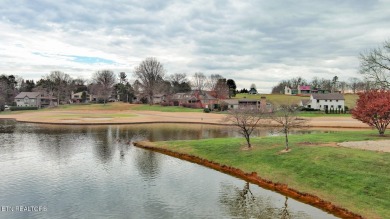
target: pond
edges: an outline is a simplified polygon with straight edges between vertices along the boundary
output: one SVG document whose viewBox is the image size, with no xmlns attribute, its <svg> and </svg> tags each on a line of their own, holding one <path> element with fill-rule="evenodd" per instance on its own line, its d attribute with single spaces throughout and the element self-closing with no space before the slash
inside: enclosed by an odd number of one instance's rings
<svg viewBox="0 0 390 219">
<path fill-rule="evenodd" d="M 334 216 L 308 205 L 236 178 L 208 168 L 161 154 L 134 147 L 128 141 L 147 139 L 151 140 L 192 139 L 232 136 L 238 135 L 229 128 L 219 126 L 162 124 L 158 125 L 118 125 L 96 126 L 67 126 L 18 123 L 10 120 L 0 120 L 0 165 L 1 169 L 0 186 L 0 218 L 206 218 L 335 218 Z M 266 135 L 274 133 L 266 130 L 258 130 L 256 135 Z"/>
</svg>

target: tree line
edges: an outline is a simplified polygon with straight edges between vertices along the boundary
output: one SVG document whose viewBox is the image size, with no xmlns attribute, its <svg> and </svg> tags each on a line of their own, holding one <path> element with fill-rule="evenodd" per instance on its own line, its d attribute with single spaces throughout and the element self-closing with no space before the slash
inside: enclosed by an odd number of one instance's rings
<svg viewBox="0 0 390 219">
<path fill-rule="evenodd" d="M 297 89 L 301 85 L 309 85 L 313 89 L 326 90 L 333 93 L 337 91 L 342 93 L 349 92 L 356 93 L 372 89 L 374 84 L 372 81 L 365 79 L 362 80 L 356 77 L 352 77 L 347 81 L 340 81 L 337 75 L 332 78 L 333 79 L 328 79 L 316 77 L 312 78 L 310 81 L 305 79 L 301 77 L 297 77 L 279 82 L 277 85 L 272 88 L 272 93 L 277 94 L 284 93 L 285 87 L 288 87 L 293 89 Z"/>
<path fill-rule="evenodd" d="M 112 97 L 116 100 L 127 102 L 132 102 L 135 96 L 142 97 L 139 99 L 147 103 L 153 104 L 153 96 L 157 94 L 165 94 L 167 95 L 195 90 L 202 92 L 206 90 L 211 91 L 214 97 L 219 98 L 230 98 L 236 94 L 236 85 L 234 79 L 227 79 L 219 74 L 212 74 L 207 77 L 203 72 L 195 72 L 190 80 L 186 73 L 178 73 L 167 75 L 164 67 L 156 58 L 148 57 L 133 69 L 133 83 L 130 82 L 128 75 L 124 72 L 116 74 L 111 70 L 100 70 L 95 72 L 90 80 L 86 80 L 82 78 L 73 78 L 67 73 L 60 71 L 53 71 L 43 77 L 36 82 L 32 80 L 25 80 L 19 76 L 9 75 L 0 75 L 0 105 L 9 104 L 13 102 L 16 95 L 21 92 L 40 92 L 51 99 L 56 99 L 57 104 L 71 101 L 71 92 L 77 93 L 82 92 L 82 99 L 86 101 L 86 93 L 93 95 L 101 102 L 106 103 Z"/>
<path fill-rule="evenodd" d="M 296 88 L 300 85 L 309 85 L 314 88 L 332 91 L 341 91 L 343 94 L 346 90 L 350 90 L 353 93 L 355 93 L 373 90 L 390 90 L 390 40 L 383 42 L 379 47 L 368 50 L 359 54 L 360 65 L 358 71 L 363 76 L 363 80 L 353 76 L 347 80 L 349 81 L 340 81 L 336 75 L 331 79 L 327 79 L 315 77 L 310 81 L 301 77 L 297 77 L 292 79 L 282 81 L 272 88 L 272 93 L 283 93 L 285 86 L 292 88 Z"/>
</svg>

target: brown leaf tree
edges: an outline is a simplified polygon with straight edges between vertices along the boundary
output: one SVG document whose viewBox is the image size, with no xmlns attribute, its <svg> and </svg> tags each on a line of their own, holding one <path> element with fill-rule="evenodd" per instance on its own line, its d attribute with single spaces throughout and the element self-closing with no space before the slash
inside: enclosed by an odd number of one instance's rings
<svg viewBox="0 0 390 219">
<path fill-rule="evenodd" d="M 383 136 L 387 127 L 390 122 L 390 92 L 385 90 L 370 90 L 372 91 L 367 91 L 363 93 L 359 93 L 359 98 L 357 101 L 356 107 L 352 110 L 352 117 L 361 121 L 367 124 L 372 127 L 374 127 L 379 131 L 379 135 Z"/>
</svg>

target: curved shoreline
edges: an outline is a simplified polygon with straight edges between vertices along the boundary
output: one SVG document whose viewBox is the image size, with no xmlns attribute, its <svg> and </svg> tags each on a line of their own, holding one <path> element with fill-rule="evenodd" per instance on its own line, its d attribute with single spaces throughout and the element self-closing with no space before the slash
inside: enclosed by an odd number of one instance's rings
<svg viewBox="0 0 390 219">
<path fill-rule="evenodd" d="M 133 144 L 134 146 L 164 154 L 184 160 L 202 165 L 213 169 L 221 172 L 229 174 L 265 188 L 277 192 L 295 199 L 307 204 L 314 206 L 332 214 L 339 217 L 346 218 L 356 218 L 363 219 L 363 217 L 344 208 L 339 207 L 335 205 L 328 201 L 323 200 L 317 196 L 312 195 L 307 193 L 303 193 L 289 187 L 285 184 L 276 183 L 262 178 L 255 173 L 257 172 L 247 173 L 237 168 L 232 167 L 204 159 L 200 157 L 177 152 L 162 148 L 158 148 L 150 145 L 146 142 L 134 142 Z"/>
<path fill-rule="evenodd" d="M 26 120 L 20 119 L 13 117 L 9 117 L 1 118 L 0 116 L 0 120 L 13 120 L 17 122 L 37 124 L 52 125 L 82 125 L 80 126 L 89 125 L 125 125 L 148 124 L 192 124 L 213 125 L 217 125 L 232 126 L 234 125 L 224 123 L 210 122 L 206 122 L 184 121 L 174 121 L 176 120 L 168 121 L 161 121 L 157 120 L 145 121 L 135 121 L 113 122 L 70 122 L 48 121 L 42 121 Z M 312 124 L 308 123 L 310 124 L 305 128 L 316 128 L 347 129 L 372 129 L 369 127 L 360 126 L 336 125 L 324 125 Z M 260 123 L 259 127 L 280 127 L 279 125 L 261 124 Z"/>
<path fill-rule="evenodd" d="M 168 123 L 196 124 L 219 125 L 226 125 L 226 114 L 221 114 L 197 112 L 168 112 L 141 110 L 132 110 L 130 109 L 122 110 L 118 105 L 119 109 L 95 110 L 76 109 L 62 110 L 54 110 L 40 111 L 5 114 L 0 113 L 0 119 L 14 119 L 19 122 L 24 122 L 42 124 L 71 125 L 111 125 L 134 124 Z M 325 117 L 319 117 L 305 118 L 308 120 L 306 126 L 312 128 L 352 128 L 354 129 L 369 128 L 369 126 L 361 122 L 350 117 L 339 117 L 327 116 Z M 266 121 L 258 126 L 278 126 L 275 122 Z"/>
</svg>

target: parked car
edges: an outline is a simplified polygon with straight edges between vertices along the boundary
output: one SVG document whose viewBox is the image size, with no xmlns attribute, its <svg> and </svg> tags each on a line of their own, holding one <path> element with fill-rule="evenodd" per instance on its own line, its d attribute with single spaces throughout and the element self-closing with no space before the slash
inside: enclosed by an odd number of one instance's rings
<svg viewBox="0 0 390 219">
<path fill-rule="evenodd" d="M 8 105 L 4 105 L 4 110 L 10 110 L 10 107 Z"/>
</svg>

